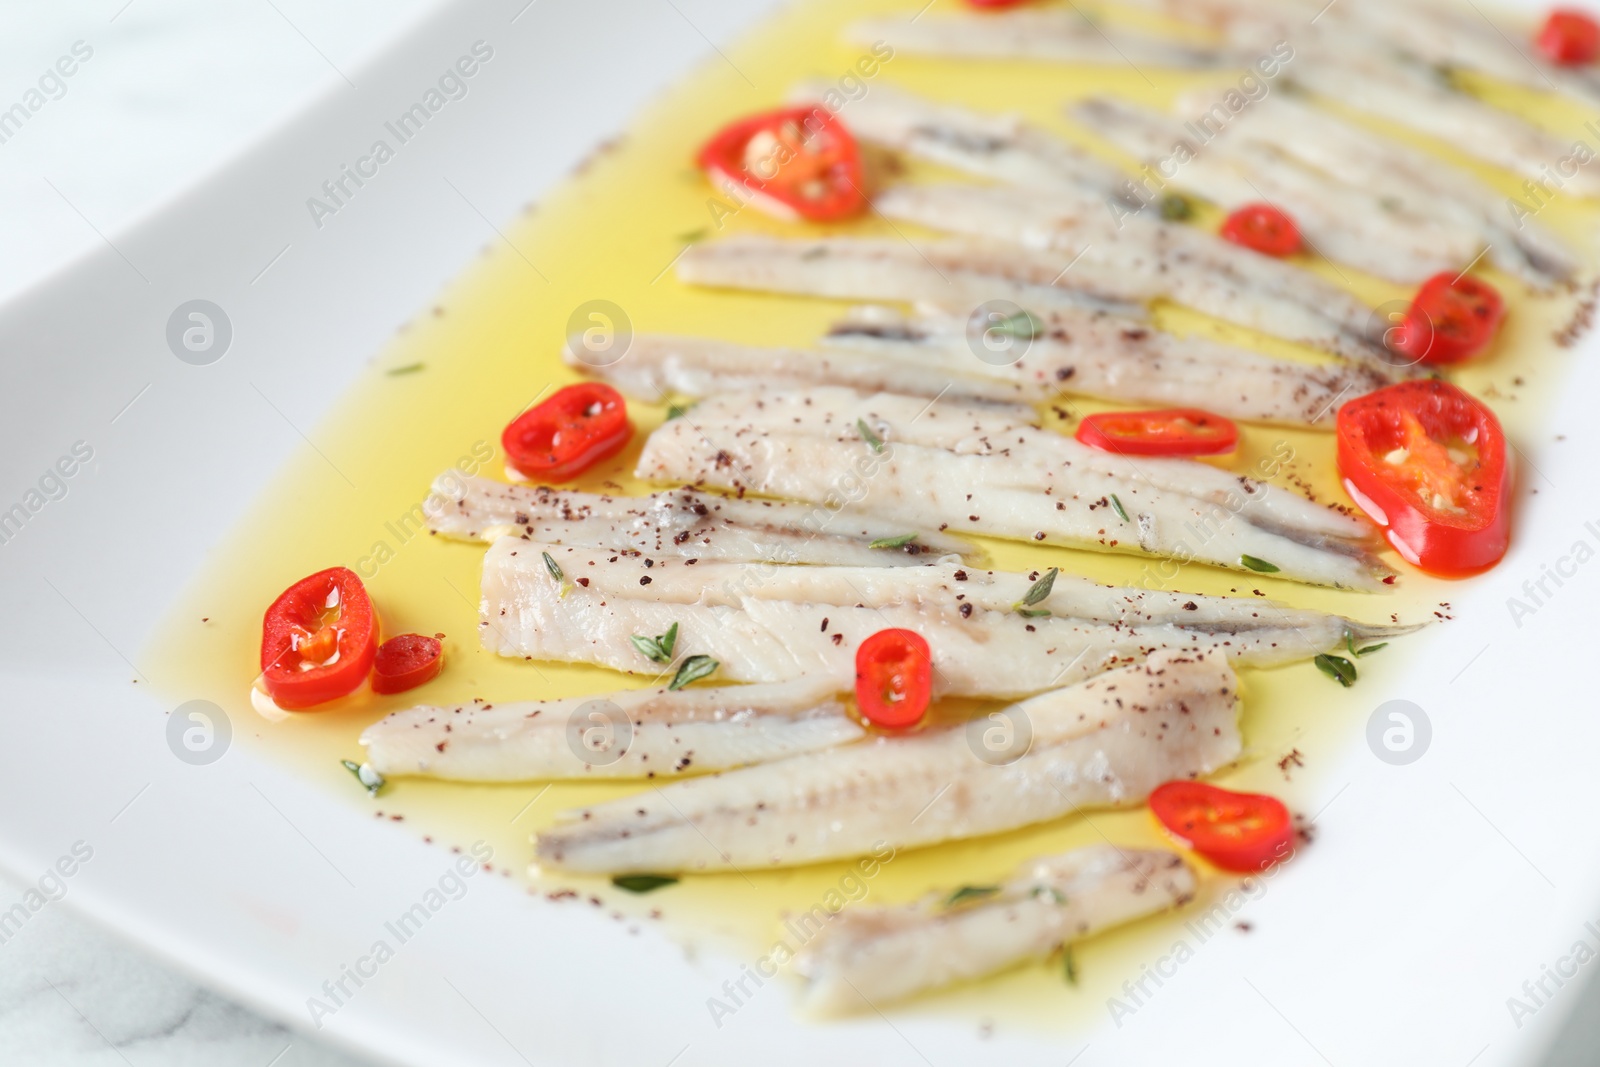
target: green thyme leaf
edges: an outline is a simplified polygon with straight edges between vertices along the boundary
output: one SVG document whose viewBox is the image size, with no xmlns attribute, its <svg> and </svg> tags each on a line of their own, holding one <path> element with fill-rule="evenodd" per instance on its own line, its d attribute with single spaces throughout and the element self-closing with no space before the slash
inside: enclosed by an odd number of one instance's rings
<svg viewBox="0 0 1600 1067">
<path fill-rule="evenodd" d="M 1030 895 L 1036 898 L 1047 897 L 1055 904 L 1060 905 L 1066 903 L 1068 897 L 1053 886 L 1038 885 L 1033 888 Z"/>
<path fill-rule="evenodd" d="M 681 406 L 677 404 L 670 404 L 667 409 L 664 421 L 670 421 L 684 416 L 688 412 L 688 407 Z"/>
<path fill-rule="evenodd" d="M 1020 603 L 1024 606 L 1033 606 L 1048 598 L 1053 588 L 1054 582 L 1059 572 L 1059 568 L 1052 567 L 1032 585 Z"/>
<path fill-rule="evenodd" d="M 1129 521 L 1129 517 L 1124 507 L 1116 494 L 1111 494 L 1109 498 L 1112 505 L 1115 511 L 1121 519 L 1125 522 Z"/>
<path fill-rule="evenodd" d="M 670 663 L 678 632 L 678 625 L 675 621 L 664 634 L 653 637 L 641 635 L 631 635 L 630 641 L 635 649 L 653 662 L 665 664 Z"/>
<path fill-rule="evenodd" d="M 868 546 L 873 549 L 893 549 L 905 547 L 916 540 L 917 534 L 913 533 L 894 537 L 875 539 Z"/>
<path fill-rule="evenodd" d="M 353 775 L 360 784 L 368 790 L 369 796 L 375 797 L 379 791 L 386 783 L 386 779 L 369 765 L 362 764 L 346 759 L 340 761 L 342 766 Z"/>
<path fill-rule="evenodd" d="M 1261 573 L 1276 573 L 1281 570 L 1277 565 L 1250 555 L 1240 555 L 1240 564 L 1247 569 Z"/>
<path fill-rule="evenodd" d="M 952 907 L 973 900 L 983 899 L 996 894 L 1000 891 L 998 886 L 973 886 L 969 885 L 960 887 L 948 896 L 944 903 L 946 907 Z"/>
<path fill-rule="evenodd" d="M 1160 212 L 1162 219 L 1170 221 L 1181 221 L 1189 219 L 1193 214 L 1193 206 L 1187 198 L 1178 194 L 1168 194 L 1161 199 L 1160 206 Z"/>
<path fill-rule="evenodd" d="M 1342 657 L 1325 654 L 1315 656 L 1314 662 L 1317 668 L 1343 686 L 1347 688 L 1353 685 L 1357 679 L 1357 672 L 1355 666 L 1348 660 Z"/>
<path fill-rule="evenodd" d="M 1356 656 L 1364 656 L 1375 653 L 1386 647 L 1389 642 L 1382 642 L 1377 644 L 1364 647 L 1354 651 Z"/>
<path fill-rule="evenodd" d="M 549 573 L 556 582 L 560 583 L 564 583 L 564 573 L 562 569 L 547 551 L 542 552 L 543 559 Z"/>
<path fill-rule="evenodd" d="M 670 661 L 670 656 L 663 651 L 657 638 L 640 635 L 631 635 L 630 641 L 634 648 L 642 655 L 653 662 L 666 663 Z"/>
<path fill-rule="evenodd" d="M 883 449 L 883 443 L 880 437 L 874 433 L 864 420 L 858 418 L 857 427 L 864 441 L 876 452 L 882 453 Z"/>
<path fill-rule="evenodd" d="M 668 686 L 669 690 L 678 690 L 697 680 L 709 676 L 719 668 L 719 662 L 706 655 L 697 654 L 689 657 L 683 661 L 674 677 Z"/>
<path fill-rule="evenodd" d="M 1033 340 L 1047 332 L 1046 324 L 1026 310 L 1022 310 L 1001 319 L 988 329 L 1003 335 L 1022 340 Z"/>
<path fill-rule="evenodd" d="M 665 886 L 676 884 L 680 879 L 674 876 L 652 874 L 615 875 L 611 880 L 614 886 L 633 893 L 647 893 Z"/>
<path fill-rule="evenodd" d="M 676 240 L 685 243 L 692 244 L 703 240 L 708 236 L 709 232 L 707 228 L 700 228 L 681 233 L 676 236 Z"/>
<path fill-rule="evenodd" d="M 419 362 L 389 369 L 385 372 L 387 376 L 401 376 L 417 372 L 425 368 L 425 363 Z"/>
<path fill-rule="evenodd" d="M 1051 613 L 1048 609 L 1036 609 L 1024 608 L 1019 606 L 1015 609 L 1019 615 L 1028 618 L 1050 617 Z"/>
<path fill-rule="evenodd" d="M 1071 947 L 1064 945 L 1062 950 L 1063 956 L 1063 972 L 1065 980 L 1068 984 L 1076 986 L 1078 979 L 1074 956 Z"/>
</svg>

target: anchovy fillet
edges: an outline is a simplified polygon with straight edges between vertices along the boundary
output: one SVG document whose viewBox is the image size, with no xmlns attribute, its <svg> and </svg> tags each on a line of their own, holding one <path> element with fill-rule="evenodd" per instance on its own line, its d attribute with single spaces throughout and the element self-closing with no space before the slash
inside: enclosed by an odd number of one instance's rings
<svg viewBox="0 0 1600 1067">
<path fill-rule="evenodd" d="M 1227 598 L 1105 586 L 1058 574 L 1048 595 L 1024 603 L 1041 575 L 985 571 L 952 560 L 912 567 L 789 567 L 670 559 L 653 562 L 565 546 L 540 546 L 504 538 L 490 547 L 484 562 L 480 637 L 486 650 L 508 657 L 594 664 L 628 672 L 656 671 L 631 644 L 633 635 L 658 635 L 677 624 L 676 653 L 709 656 L 720 664 L 715 677 L 724 682 L 783 682 L 810 675 L 829 679 L 842 691 L 854 687 L 854 651 L 869 635 L 899 626 L 922 633 L 932 649 L 936 690 L 947 695 L 1008 698 L 1032 695 L 1143 657 L 1158 649 L 1221 649 L 1244 664 L 1270 667 L 1409 632 L 1409 627 L 1374 626 L 1256 598 Z M 543 563 L 542 552 L 549 551 L 570 581 L 558 584 Z"/>
<path fill-rule="evenodd" d="M 1126 173 L 1080 147 L 1014 116 L 981 112 L 934 101 L 882 84 L 848 105 L 839 115 L 856 137 L 936 163 L 1007 184 L 1079 195 L 1099 201 L 1106 208 L 1106 198 L 1126 182 Z M 797 103 L 821 99 L 830 87 L 824 83 L 803 83 L 790 95 Z"/>
<path fill-rule="evenodd" d="M 1390 204 L 1473 234 L 1486 250 L 1486 258 L 1500 268 L 1544 289 L 1569 280 L 1578 267 L 1570 251 L 1541 225 L 1525 220 L 1516 225 L 1505 207 L 1505 198 L 1472 176 L 1424 152 L 1359 127 L 1295 98 L 1280 94 L 1250 106 L 1218 140 L 1246 139 L 1291 155 L 1304 166 L 1350 188 L 1365 190 L 1382 204 Z M 1206 97 L 1192 93 L 1180 99 L 1179 110 L 1197 114 Z"/>
<path fill-rule="evenodd" d="M 1190 122 L 1109 97 L 1092 98 L 1072 105 L 1070 114 L 1152 168 L 1177 165 L 1175 181 L 1220 204 L 1230 206 L 1266 200 L 1289 212 L 1310 244 L 1324 255 L 1397 282 L 1416 283 L 1445 270 L 1460 270 L 1486 253 L 1496 264 L 1543 288 L 1569 278 L 1575 265 L 1554 239 L 1530 226 L 1513 230 L 1499 219 L 1505 209 L 1492 192 L 1468 176 L 1414 150 L 1349 125 L 1331 115 L 1281 96 L 1260 100 L 1225 123 L 1202 112 Z"/>
<path fill-rule="evenodd" d="M 892 565 L 916 562 L 919 556 L 953 554 L 975 559 L 979 554 L 969 542 L 929 529 L 907 530 L 903 523 L 842 508 L 729 498 L 683 489 L 634 498 L 503 483 L 446 472 L 437 479 L 424 510 L 431 531 L 457 539 L 491 542 L 502 536 L 650 555 L 801 564 Z M 888 549 L 873 543 L 900 538 L 909 531 L 917 534 L 916 541 Z M 657 400 L 659 393 L 634 395 Z M 627 365 L 640 358 L 631 352 Z"/>
<path fill-rule="evenodd" d="M 846 28 L 847 41 L 868 46 L 883 41 L 898 52 L 953 57 L 1005 59 L 1029 59 L 1109 66 L 1156 66 L 1201 69 L 1216 66 L 1215 49 L 1194 47 L 1093 22 L 1077 11 L 1025 10 L 1009 12 L 935 16 L 911 20 L 903 16 L 867 19 Z"/>
<path fill-rule="evenodd" d="M 1179 337 L 1098 314 L 1053 313 L 1026 321 L 1020 334 L 986 335 L 994 323 L 930 311 L 908 317 L 882 307 L 860 309 L 834 326 L 820 349 L 762 348 L 711 339 L 652 335 L 635 335 L 627 358 L 604 368 L 585 368 L 632 397 L 652 401 L 666 394 L 698 398 L 731 391 L 828 385 L 959 401 L 1041 403 L 1069 394 L 1154 406 L 1196 406 L 1234 419 L 1300 426 L 1332 427 L 1340 404 L 1390 383 L 1389 377 L 1374 367 L 1346 364 L 1315 364 L 1279 359 L 1200 338 Z M 985 343 L 998 346 L 992 356 Z"/>
<path fill-rule="evenodd" d="M 1113 313 L 1133 320 L 1146 318 L 1145 295 L 1131 293 L 1116 279 L 1074 273 L 1071 253 L 1021 249 L 1001 242 L 964 239 L 927 240 L 915 246 L 899 239 L 841 237 L 797 239 L 744 235 L 692 246 L 677 261 L 676 274 L 685 283 L 714 287 L 800 294 L 828 298 L 908 301 L 934 300 L 970 308 L 1001 298 L 1037 311 L 1081 309 Z"/>
<path fill-rule="evenodd" d="M 1046 959 L 1064 947 L 1110 928 L 1190 902 L 1198 888 L 1195 874 L 1179 855 L 1165 850 L 1127 849 L 1106 843 L 1026 862 L 1008 879 L 962 901 L 951 888 L 912 904 L 892 906 L 857 905 L 829 915 L 815 937 L 797 955 L 793 965 L 804 981 L 802 1008 L 818 1015 L 834 1015 L 863 1010 L 929 990 L 982 977 L 1027 962 Z M 796 921 L 809 924 L 816 918 L 803 916 Z"/>
<path fill-rule="evenodd" d="M 974 187 L 892 188 L 874 200 L 879 211 L 938 229 L 1009 240 L 1031 247 L 1056 249 L 1083 256 L 1073 269 L 1133 276 L 1129 284 L 1139 300 L 1158 294 L 1222 318 L 1354 359 L 1388 363 L 1380 324 L 1371 309 L 1346 291 L 1294 265 L 1240 248 L 1198 228 L 1169 223 L 1141 210 L 1141 200 L 1127 194 L 1127 175 L 1072 144 L 1012 117 L 988 115 L 934 102 L 888 87 L 880 87 L 851 104 L 846 118 L 856 136 L 947 166 L 1031 191 Z M 807 85 L 795 93 L 796 99 L 813 97 L 821 90 Z"/>
<path fill-rule="evenodd" d="M 1087 273 L 1101 287 L 1117 285 L 1128 299 L 1167 299 L 1234 323 L 1390 371 L 1393 360 L 1381 343 L 1386 321 L 1352 295 L 1306 271 L 1231 244 L 1197 228 L 1130 213 L 1114 219 L 1104 200 L 1021 188 L 939 185 L 893 187 L 880 194 L 874 204 L 885 216 L 933 228 L 1010 241 L 1027 248 L 1053 250 L 1078 257 L 1072 271 Z"/>
<path fill-rule="evenodd" d="M 991 754 L 961 726 L 886 738 L 660 787 L 656 792 L 568 811 L 535 838 L 538 864 L 585 873 L 706 871 L 796 865 L 861 855 L 887 846 L 897 850 L 996 833 L 1060 818 L 1086 808 L 1137 805 L 1161 782 L 1206 775 L 1235 760 L 1241 751 L 1236 679 L 1224 656 L 1156 653 L 1147 662 L 1013 705 L 995 714 L 1029 734 L 1025 751 Z"/>
<path fill-rule="evenodd" d="M 790 682 L 733 687 L 637 690 L 545 701 L 497 703 L 479 701 L 454 707 L 418 706 L 391 714 L 363 731 L 359 741 L 367 750 L 367 762 L 381 774 L 482 782 L 599 778 L 656 778 L 756 764 L 855 741 L 865 734 L 835 695 L 835 685 L 824 678 L 800 678 Z"/>
<path fill-rule="evenodd" d="M 1448 75 L 1405 55 L 1374 53 L 1368 40 L 1356 40 L 1341 52 L 1318 46 L 1307 61 L 1294 67 L 1292 80 L 1315 93 L 1349 107 L 1375 115 L 1444 141 L 1459 151 L 1533 181 L 1545 181 L 1558 163 L 1572 155 L 1572 144 L 1484 102 L 1457 87 Z M 1561 174 L 1562 188 L 1576 196 L 1600 197 L 1600 174 L 1588 169 L 1576 169 L 1571 175 Z"/>
<path fill-rule="evenodd" d="M 648 438 L 636 469 L 641 478 L 817 503 L 835 495 L 842 472 L 857 471 L 865 485 L 857 509 L 898 518 L 914 527 L 947 525 L 973 534 L 1188 560 L 1250 571 L 1244 557 L 1267 561 L 1283 578 L 1343 588 L 1377 589 L 1387 573 L 1369 552 L 1371 531 L 1364 521 L 1313 503 L 1293 493 L 1186 459 L 1121 456 L 1092 449 L 1017 416 L 1014 409 L 927 402 L 918 397 L 825 388 L 754 391 L 707 398 L 696 409 L 696 427 L 666 423 Z"/>
</svg>

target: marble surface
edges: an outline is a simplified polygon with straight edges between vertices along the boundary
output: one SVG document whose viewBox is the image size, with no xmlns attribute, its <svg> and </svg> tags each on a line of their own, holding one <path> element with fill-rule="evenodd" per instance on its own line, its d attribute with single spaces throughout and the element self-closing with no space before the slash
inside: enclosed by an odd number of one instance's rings
<svg viewBox="0 0 1600 1067">
<path fill-rule="evenodd" d="M 21 1067 L 365 1067 L 365 1061 L 353 1059 L 270 1022 L 210 992 L 84 920 L 63 905 L 45 907 L 0 947 L 0 1065 Z M 22 896 L 22 884 L 0 878 L 0 911 Z"/>
<path fill-rule="evenodd" d="M 94 52 L 0 148 L 0 300 L 33 285 L 161 204 L 170 202 L 249 143 L 326 93 L 339 91 L 350 71 L 441 0 L 234 0 L 96 0 L 71 4 L 15 3 L 0 5 L 0 71 L 42 73 L 80 41 Z M 21 1067 L 357 1067 L 363 1062 L 258 1017 L 76 916 L 66 903 L 47 906 L 0 946 L 0 1065 Z M 1583 990 L 1569 1026 L 1545 1067 L 1600 1064 L 1600 986 Z M 8 78 L 0 92 L 1 109 L 28 91 L 31 76 Z M 0 912 L 22 896 L 22 885 L 0 876 Z"/>
</svg>

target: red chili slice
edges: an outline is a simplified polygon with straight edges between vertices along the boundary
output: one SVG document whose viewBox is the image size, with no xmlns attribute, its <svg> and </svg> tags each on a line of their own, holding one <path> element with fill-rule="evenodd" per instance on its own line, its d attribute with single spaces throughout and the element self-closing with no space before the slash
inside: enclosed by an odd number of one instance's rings
<svg viewBox="0 0 1600 1067">
<path fill-rule="evenodd" d="M 625 400 L 615 389 L 600 383 L 583 383 L 564 387 L 511 422 L 502 435 L 502 445 L 507 458 L 518 473 L 534 481 L 557 482 L 569 481 L 593 466 L 619 453 L 632 438 L 633 428 L 627 417 Z"/>
<path fill-rule="evenodd" d="M 798 106 L 755 115 L 735 121 L 714 135 L 702 148 L 696 161 L 712 180 L 741 202 L 747 200 L 778 218 L 831 221 L 859 214 L 867 207 L 859 147 L 851 133 L 827 110 L 819 106 Z"/>
<path fill-rule="evenodd" d="M 421 685 L 437 676 L 443 666 L 441 641 L 433 637 L 411 633 L 397 636 L 387 640 L 378 648 L 373 666 L 372 685 L 373 691 L 380 694 L 400 693 Z"/>
<path fill-rule="evenodd" d="M 1510 538 L 1510 472 L 1503 430 L 1491 410 L 1455 386 L 1435 379 L 1399 383 L 1346 402 L 1337 415 L 1337 464 L 1347 491 L 1364 512 L 1386 530 L 1387 538 L 1407 561 L 1432 574 L 1458 578 L 1495 565 L 1505 554 Z"/>
<path fill-rule="evenodd" d="M 303 578 L 281 594 L 265 611 L 260 659 L 262 685 L 275 704 L 287 710 L 300 710 L 323 704 L 353 692 L 366 679 L 372 667 L 377 643 L 377 622 L 370 599 L 358 575 L 344 567 L 334 567 Z"/>
<path fill-rule="evenodd" d="M 1583 65 L 1593 62 L 1600 53 L 1600 23 L 1584 12 L 1572 9 L 1556 9 L 1551 12 L 1536 38 L 1538 49 L 1555 64 L 1565 66 Z"/>
<path fill-rule="evenodd" d="M 1192 407 L 1160 410 L 1098 413 L 1086 417 L 1080 422 L 1075 435 L 1079 442 L 1102 451 L 1131 455 L 1205 455 L 1231 452 L 1236 447 L 1239 434 L 1236 424 L 1224 417 Z"/>
<path fill-rule="evenodd" d="M 861 643 L 856 652 L 856 692 L 858 708 L 864 718 L 876 725 L 888 728 L 900 728 L 914 725 L 922 718 L 930 702 L 932 685 L 931 651 L 925 639 L 914 631 L 902 629 L 887 629 L 874 634 Z"/>
<path fill-rule="evenodd" d="M 1171 835 L 1221 869 L 1237 872 L 1261 872 L 1287 857 L 1293 852 L 1294 831 L 1289 811 L 1282 802 L 1268 795 L 1238 793 L 1200 782 L 1177 780 L 1158 786 L 1149 797 L 1150 810 Z"/>
<path fill-rule="evenodd" d="M 1420 287 L 1399 327 L 1391 333 L 1390 342 L 1395 349 L 1422 363 L 1437 365 L 1458 363 L 1482 351 L 1491 343 L 1505 315 L 1505 305 L 1498 291 L 1487 283 L 1473 277 L 1444 272 L 1429 279 Z"/>
<path fill-rule="evenodd" d="M 1225 219 L 1220 230 L 1222 238 L 1262 254 L 1282 258 L 1293 254 L 1301 250 L 1302 240 L 1296 224 L 1290 216 L 1267 204 L 1253 203 L 1238 208 Z"/>
</svg>

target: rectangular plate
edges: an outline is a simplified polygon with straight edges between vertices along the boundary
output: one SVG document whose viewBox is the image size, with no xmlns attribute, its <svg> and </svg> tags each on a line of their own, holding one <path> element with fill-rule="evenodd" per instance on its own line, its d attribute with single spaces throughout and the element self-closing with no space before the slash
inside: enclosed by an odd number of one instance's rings
<svg viewBox="0 0 1600 1067">
<path fill-rule="evenodd" d="M 307 115 L 172 208 L 0 311 L 8 417 L 0 426 L 0 510 L 24 502 L 30 517 L 0 548 L 0 663 L 12 736 L 0 756 L 0 863 L 29 881 L 70 868 L 11 921 L 62 899 L 268 1014 L 309 1028 L 312 996 L 339 1007 L 315 1018 L 322 1037 L 401 1064 L 528 1063 L 960 1062 L 1003 1057 L 1017 1063 L 1191 1061 L 1532 1063 L 1576 994 L 1529 1000 L 1522 986 L 1573 949 L 1600 894 L 1600 856 L 1570 845 L 1564 821 L 1584 805 L 1600 728 L 1583 700 L 1600 517 L 1585 498 L 1600 440 L 1585 401 L 1600 388 L 1595 339 L 1550 357 L 1566 388 L 1541 430 L 1518 439 L 1522 485 L 1516 546 L 1496 572 L 1460 587 L 1451 624 L 1408 642 L 1405 665 L 1376 676 L 1365 698 L 1415 700 L 1433 722 L 1428 754 L 1407 768 L 1381 764 L 1361 740 L 1367 715 L 1344 715 L 1348 747 L 1328 753 L 1318 843 L 1240 906 L 1256 928 L 1249 937 L 1184 928 L 1128 972 L 1129 991 L 1070 1036 L 923 1010 L 816 1026 L 795 1019 L 782 983 L 754 988 L 731 1017 L 714 1018 L 706 1004 L 755 961 L 629 931 L 597 909 L 546 907 L 511 880 L 479 874 L 380 964 L 364 963 L 391 923 L 449 877 L 454 858 L 343 804 L 240 744 L 209 766 L 176 759 L 166 730 L 175 701 L 153 689 L 141 662 L 157 618 L 233 524 L 397 326 L 414 316 L 518 210 L 705 50 L 757 13 L 731 4 L 550 4 L 451 7 Z M 306 204 L 480 39 L 496 50 L 469 85 L 318 227 Z M 224 358 L 203 367 L 179 362 L 167 344 L 168 317 L 194 298 L 221 306 L 233 332 Z M 58 482 L 46 473 L 75 449 L 93 457 Z M 1534 602 L 1525 588 L 1550 567 L 1562 577 Z M 268 728 L 235 714 L 233 732 Z M 1529 1001 L 1531 1016 L 1507 1010 L 1511 996 Z M 1512 615 L 1513 595 L 1536 610 Z"/>
</svg>

